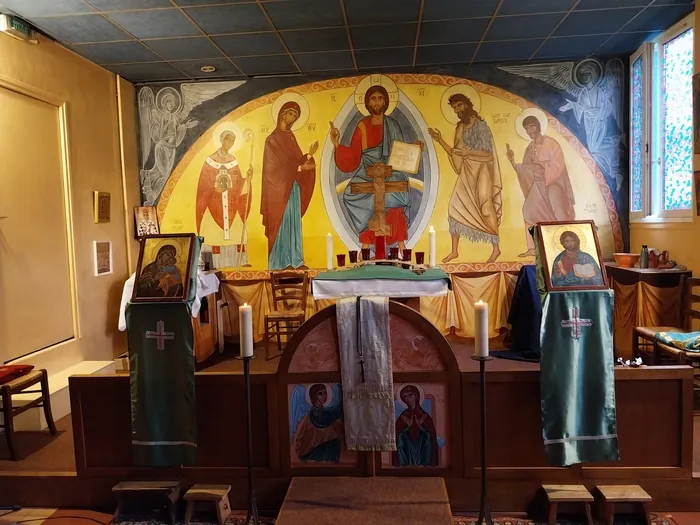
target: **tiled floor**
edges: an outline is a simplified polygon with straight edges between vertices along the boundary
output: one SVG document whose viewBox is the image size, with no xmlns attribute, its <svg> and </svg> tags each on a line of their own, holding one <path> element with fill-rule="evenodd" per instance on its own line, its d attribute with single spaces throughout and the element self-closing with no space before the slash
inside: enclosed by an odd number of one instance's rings
<svg viewBox="0 0 700 525">
<path fill-rule="evenodd" d="M 1 512 L 0 513 L 0 525 L 9 525 L 15 523 L 27 523 L 30 525 L 40 525 L 44 523 L 45 519 L 52 515 L 57 509 L 51 508 L 22 508 L 21 510 L 6 514 Z"/>
</svg>

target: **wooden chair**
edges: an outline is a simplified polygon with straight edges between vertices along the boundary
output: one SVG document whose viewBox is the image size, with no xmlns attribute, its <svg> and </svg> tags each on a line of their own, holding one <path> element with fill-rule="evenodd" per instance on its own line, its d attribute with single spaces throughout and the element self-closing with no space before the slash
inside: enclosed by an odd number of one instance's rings
<svg viewBox="0 0 700 525">
<path fill-rule="evenodd" d="M 279 272 L 271 272 L 271 277 L 273 304 L 273 310 L 264 316 L 265 328 L 264 340 L 266 357 L 267 361 L 282 355 L 282 335 L 289 339 L 305 320 L 309 279 L 307 272 L 281 271 Z M 273 336 L 277 340 L 277 354 L 270 357 L 270 340 Z"/>
<path fill-rule="evenodd" d="M 25 375 L 0 385 L 0 399 L 2 403 L 1 412 L 3 416 L 3 422 L 0 426 L 4 431 L 8 448 L 12 460 L 17 461 L 17 451 L 14 439 L 14 427 L 13 418 L 29 409 L 37 407 L 43 407 L 47 425 L 52 436 L 56 436 L 57 432 L 51 411 L 48 372 L 44 369 L 32 371 Z M 12 395 L 21 393 L 40 393 L 40 397 L 18 407 L 13 406 Z M 38 383 L 42 384 L 40 390 L 26 390 L 30 387 Z"/>
<path fill-rule="evenodd" d="M 670 357 L 673 362 L 681 360 L 681 354 L 689 353 L 664 345 L 659 344 L 654 335 L 659 332 L 688 332 L 692 330 L 692 319 L 700 319 L 700 310 L 693 309 L 694 305 L 700 303 L 700 294 L 694 293 L 694 287 L 700 287 L 700 278 L 687 278 L 682 275 L 679 288 L 681 295 L 678 310 L 678 326 L 669 326 L 635 327 L 633 337 L 633 357 L 643 357 L 643 353 L 652 358 L 652 364 L 662 364 L 663 357 Z M 693 359 L 692 352 L 689 359 Z M 640 343 L 640 339 L 645 342 Z M 688 356 L 683 355 L 683 359 Z"/>
</svg>

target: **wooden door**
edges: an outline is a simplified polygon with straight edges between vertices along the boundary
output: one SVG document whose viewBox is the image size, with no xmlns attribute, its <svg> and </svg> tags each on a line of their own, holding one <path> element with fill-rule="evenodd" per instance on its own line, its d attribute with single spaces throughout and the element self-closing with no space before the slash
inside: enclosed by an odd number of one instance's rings
<svg viewBox="0 0 700 525">
<path fill-rule="evenodd" d="M 64 186 L 63 160 L 58 107 L 0 87 L 0 218 L 0 276 L 0 362 L 5 362 L 74 337 L 73 313 Z"/>
</svg>

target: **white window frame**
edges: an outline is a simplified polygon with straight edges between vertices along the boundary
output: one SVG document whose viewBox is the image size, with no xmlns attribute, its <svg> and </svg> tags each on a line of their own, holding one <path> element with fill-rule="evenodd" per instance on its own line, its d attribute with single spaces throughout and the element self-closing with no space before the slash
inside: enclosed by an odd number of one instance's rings
<svg viewBox="0 0 700 525">
<path fill-rule="evenodd" d="M 630 170 L 630 222 L 685 222 L 693 220 L 692 202 L 690 208 L 681 210 L 664 210 L 663 164 L 663 142 L 661 129 L 664 107 L 662 103 L 663 97 L 663 46 L 690 28 L 694 29 L 694 13 L 692 13 L 649 42 L 645 42 L 630 58 L 630 79 L 634 61 L 641 56 L 643 60 L 643 99 L 645 108 L 651 108 L 643 115 L 643 144 L 642 211 L 631 212 L 633 191 L 632 180 L 632 158 L 631 151 L 629 156 Z M 630 83 L 630 118 L 632 113 L 631 81 Z"/>
</svg>

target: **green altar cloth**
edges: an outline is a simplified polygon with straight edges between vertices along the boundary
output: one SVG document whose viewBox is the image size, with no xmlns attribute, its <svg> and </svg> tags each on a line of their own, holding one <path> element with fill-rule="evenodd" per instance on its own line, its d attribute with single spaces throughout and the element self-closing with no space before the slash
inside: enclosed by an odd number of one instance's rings
<svg viewBox="0 0 700 525">
<path fill-rule="evenodd" d="M 451 281 L 449 275 L 441 269 L 437 268 L 430 268 L 419 274 L 409 269 L 385 265 L 374 265 L 370 264 L 368 265 L 334 271 L 320 272 L 313 280 L 336 280 L 340 281 L 355 280 L 368 280 L 375 279 L 390 280 L 413 281 L 427 281 L 444 280 L 447 284 L 449 289 L 451 289 Z"/>
<path fill-rule="evenodd" d="M 541 410 L 545 450 L 549 466 L 567 466 L 577 463 L 619 461 L 615 397 L 613 341 L 613 311 L 614 295 L 612 290 L 593 290 L 589 291 L 549 292 L 544 298 L 541 331 Z"/>
</svg>

